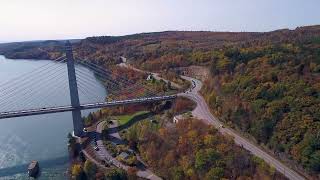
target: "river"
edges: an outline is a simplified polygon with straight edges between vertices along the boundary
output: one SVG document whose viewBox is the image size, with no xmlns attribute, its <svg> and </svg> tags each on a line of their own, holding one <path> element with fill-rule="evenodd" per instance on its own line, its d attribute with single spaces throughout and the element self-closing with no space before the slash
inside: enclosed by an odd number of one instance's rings
<svg viewBox="0 0 320 180">
<path fill-rule="evenodd" d="M 7 119 L 0 120 L 0 179 L 27 179 L 27 167 L 31 160 L 38 160 L 41 168 L 41 175 L 39 179 L 66 179 L 66 171 L 68 167 L 67 135 L 73 130 L 71 112 L 62 113 Z M 67 80 L 67 73 L 66 64 L 57 63 L 46 60 L 13 60 L 7 59 L 3 56 L 0 56 L 0 92 L 2 84 L 51 62 L 50 66 L 65 66 L 62 71 L 65 71 L 64 79 Z M 48 93 L 45 87 L 29 85 L 31 89 L 38 92 L 36 99 L 42 100 L 45 98 L 48 103 L 53 102 L 60 105 L 70 104 L 69 90 L 66 85 L 66 81 L 58 81 L 54 79 L 47 78 L 43 78 L 46 74 L 41 73 L 38 78 L 40 78 L 40 76 L 51 84 L 57 87 L 56 91 L 59 95 Z M 84 67 L 80 66 L 76 66 L 77 69 L 88 74 L 88 78 L 97 85 L 92 87 L 98 97 L 105 97 L 106 92 L 101 83 L 97 80 L 92 72 Z M 16 93 L 13 102 L 18 102 L 26 98 L 22 94 Z M 79 92 L 80 98 L 80 102 L 91 101 L 85 95 Z M 82 115 L 87 115 L 90 111 L 84 111 Z M 37 76 L 31 81 L 38 81 Z M 19 81 L 14 84 L 24 83 Z M 5 110 L 1 106 L 0 111 Z M 31 103 L 38 103 L 36 101 Z"/>
</svg>

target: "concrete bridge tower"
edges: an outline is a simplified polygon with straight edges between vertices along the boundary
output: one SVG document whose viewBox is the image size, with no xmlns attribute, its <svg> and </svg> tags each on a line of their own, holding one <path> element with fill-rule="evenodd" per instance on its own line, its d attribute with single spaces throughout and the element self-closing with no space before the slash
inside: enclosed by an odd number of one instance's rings
<svg viewBox="0 0 320 180">
<path fill-rule="evenodd" d="M 70 95 L 72 108 L 73 107 L 76 109 L 72 111 L 74 134 L 75 136 L 82 137 L 84 134 L 83 130 L 84 126 L 84 123 L 81 116 L 80 104 L 78 90 L 76 77 L 74 61 L 72 46 L 70 42 L 68 41 L 67 40 L 65 47 L 66 51 L 67 63 L 68 75 L 69 83 Z"/>
</svg>

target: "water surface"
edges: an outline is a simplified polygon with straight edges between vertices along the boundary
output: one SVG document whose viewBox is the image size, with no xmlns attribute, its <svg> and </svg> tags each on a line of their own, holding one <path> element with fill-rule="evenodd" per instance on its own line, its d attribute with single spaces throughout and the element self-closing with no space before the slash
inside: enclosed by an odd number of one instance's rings
<svg viewBox="0 0 320 180">
<path fill-rule="evenodd" d="M 27 179 L 27 165 L 33 160 L 38 160 L 42 169 L 42 174 L 40 179 L 66 179 L 65 173 L 68 166 L 67 134 L 73 130 L 71 112 L 62 113 L 6 119 L 0 120 L 0 179 Z M 0 55 L 0 102 L 4 102 L 9 101 L 8 104 L 16 104 L 9 106 L 4 105 L 0 106 L 0 112 L 11 108 L 12 110 L 24 108 L 27 104 L 24 100 L 29 102 L 28 107 L 37 107 L 45 105 L 49 106 L 56 105 L 70 105 L 69 89 L 67 82 L 67 73 L 66 64 L 56 63 L 45 60 L 10 60 Z M 7 87 L 1 86 L 2 84 L 15 79 L 20 76 L 48 64 L 52 67 L 60 68 L 65 73 L 60 76 L 59 80 L 54 78 L 48 73 L 40 73 L 32 78 L 28 87 L 31 92 L 37 92 L 28 98 L 22 93 L 17 92 L 6 100 L 1 98 L 6 96 L 3 92 Z M 105 90 L 99 81 L 95 77 L 91 71 L 81 66 L 76 66 L 77 69 L 87 75 L 87 80 L 80 83 L 85 84 L 88 80 L 92 81 L 95 85 L 91 85 L 90 92 L 85 93 L 80 91 L 80 100 L 83 104 L 85 102 L 96 101 L 95 97 L 103 98 L 106 94 Z M 26 83 L 26 81 L 20 81 L 16 80 L 13 82 L 17 85 Z M 45 83 L 49 83 L 51 87 L 56 87 L 49 93 L 48 87 Z M 94 94 L 90 100 L 88 93 Z M 88 114 L 89 110 L 81 113 L 84 115 Z M 35 85 L 34 82 L 42 82 Z M 43 83 L 44 86 L 38 85 Z"/>
</svg>

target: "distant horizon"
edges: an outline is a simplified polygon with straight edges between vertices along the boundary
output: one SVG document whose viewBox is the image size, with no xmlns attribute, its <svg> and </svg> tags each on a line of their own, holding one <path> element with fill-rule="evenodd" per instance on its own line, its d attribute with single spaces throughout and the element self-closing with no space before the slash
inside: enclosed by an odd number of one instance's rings
<svg viewBox="0 0 320 180">
<path fill-rule="evenodd" d="M 83 0 L 30 0 L 26 1 L 18 0 L 2 0 L 0 4 L 1 9 L 0 14 L 0 22 L 1 26 L 0 37 L 0 41 L 5 42 L 14 42 L 55 39 L 82 39 L 86 37 L 107 35 L 112 36 L 117 36 L 147 32 L 160 32 L 170 30 L 188 31 L 251 32 L 266 32 L 274 30 L 287 28 L 291 29 L 302 26 L 316 24 L 320 24 L 320 12 L 318 9 L 320 6 L 320 0 L 310 0 L 306 1 L 296 0 L 262 0 L 258 1 L 254 0 L 201 0 L 197 1 L 191 0 L 139 0 L 135 1 L 129 0 L 93 0 L 89 1 Z"/>
<path fill-rule="evenodd" d="M 311 24 L 309 25 L 305 25 L 293 27 L 285 27 L 277 29 L 272 29 L 268 31 L 221 31 L 217 30 L 217 31 L 210 30 L 204 31 L 206 30 L 166 30 L 162 31 L 144 32 L 131 33 L 127 34 L 111 35 L 105 34 L 88 36 L 76 38 L 70 38 L 52 39 L 40 39 L 15 41 L 2 41 L 0 38 L 0 44 L 14 43 L 25 42 L 47 41 L 54 41 L 73 40 L 82 40 L 89 37 L 95 37 L 108 36 L 115 37 L 128 36 L 138 34 L 153 33 L 172 32 L 222 32 L 239 33 L 243 32 L 244 33 L 266 33 L 275 31 L 280 30 L 288 29 L 290 30 L 294 30 L 301 27 L 307 27 L 320 26 L 320 24 Z"/>
</svg>

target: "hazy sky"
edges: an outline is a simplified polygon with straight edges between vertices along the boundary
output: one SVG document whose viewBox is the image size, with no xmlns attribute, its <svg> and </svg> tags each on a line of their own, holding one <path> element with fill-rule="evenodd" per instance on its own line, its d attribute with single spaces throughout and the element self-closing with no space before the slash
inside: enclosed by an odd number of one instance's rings
<svg viewBox="0 0 320 180">
<path fill-rule="evenodd" d="M 304 25 L 320 24 L 320 0 L 0 0 L 0 41 L 12 41 L 71 38 L 81 38 L 89 36 L 106 35 L 120 35 L 144 32 L 172 30 L 197 30 L 220 31 L 268 31 L 283 28 L 293 28 Z"/>
</svg>

